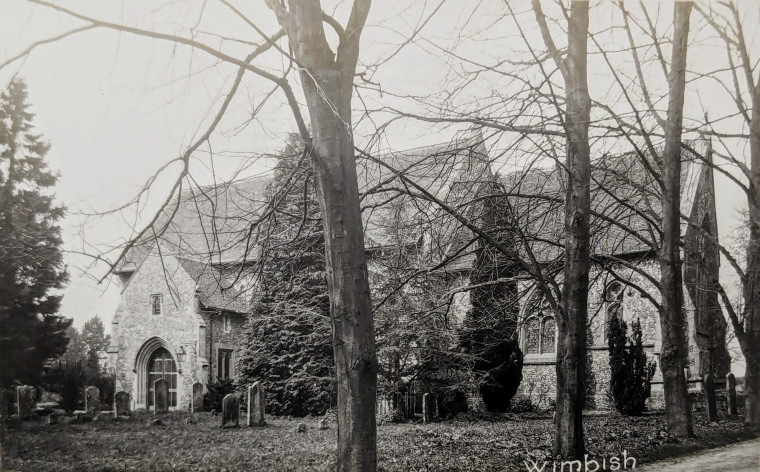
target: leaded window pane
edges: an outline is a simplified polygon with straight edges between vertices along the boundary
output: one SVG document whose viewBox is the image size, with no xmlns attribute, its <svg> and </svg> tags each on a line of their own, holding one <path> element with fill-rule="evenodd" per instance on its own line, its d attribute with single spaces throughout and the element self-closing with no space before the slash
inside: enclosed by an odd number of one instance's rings
<svg viewBox="0 0 760 472">
<path fill-rule="evenodd" d="M 526 320 L 524 332 L 525 332 L 525 354 L 539 354 L 539 321 L 536 317 L 532 317 Z"/>
<path fill-rule="evenodd" d="M 541 343 L 541 354 L 555 353 L 556 346 L 555 342 L 556 336 L 556 322 L 554 317 L 545 317 L 542 322 Z"/>
</svg>

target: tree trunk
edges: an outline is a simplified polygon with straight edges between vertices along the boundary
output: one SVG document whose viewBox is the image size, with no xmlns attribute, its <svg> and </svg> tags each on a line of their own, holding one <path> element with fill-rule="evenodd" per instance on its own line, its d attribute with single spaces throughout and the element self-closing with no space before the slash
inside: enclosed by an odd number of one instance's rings
<svg viewBox="0 0 760 472">
<path fill-rule="evenodd" d="M 297 61 L 312 127 L 313 139 L 309 139 L 304 123 L 299 123 L 300 132 L 311 146 L 307 145 L 313 165 L 324 228 L 327 285 L 330 302 L 338 403 L 338 437 L 337 470 L 342 471 L 375 471 L 377 463 L 376 440 L 376 411 L 377 365 L 372 311 L 366 261 L 354 149 L 351 110 L 353 80 L 359 53 L 359 40 L 371 4 L 371 0 L 355 0 L 345 29 L 338 27 L 340 40 L 336 54 L 332 51 L 324 33 L 323 20 L 325 15 L 318 0 L 289 0 L 286 4 L 278 0 L 266 0 L 267 6 L 273 10 L 288 36 L 291 48 Z"/>
<path fill-rule="evenodd" d="M 745 318 L 744 325 L 744 339 L 740 339 L 746 363 L 745 379 L 746 383 L 746 409 L 745 418 L 747 422 L 755 425 L 760 424 L 760 272 L 760 82 L 754 87 L 752 101 L 753 107 L 750 128 L 750 171 L 748 201 L 749 225 L 750 229 L 747 253 L 746 279 L 744 285 Z"/>
<path fill-rule="evenodd" d="M 331 307 L 334 352 L 337 376 L 338 412 L 338 470 L 355 471 L 371 471 L 376 469 L 376 404 L 377 364 L 370 294 L 368 279 L 351 124 L 351 92 L 352 76 L 346 77 L 335 71 L 319 72 L 313 70 L 311 74 L 301 73 L 314 136 L 312 161 L 318 183 L 318 191 L 325 232 L 328 289 Z M 321 91 L 314 85 L 314 79 L 318 82 Z"/>
<path fill-rule="evenodd" d="M 667 429 L 670 434 L 680 437 L 692 436 L 691 414 L 684 369 L 687 365 L 686 325 L 683 307 L 683 290 L 680 247 L 681 150 L 680 151 L 685 83 L 685 74 L 689 20 L 692 3 L 683 1 L 675 3 L 674 20 L 674 34 L 671 67 L 669 75 L 669 100 L 665 133 L 665 147 L 661 165 L 663 185 L 662 198 L 662 240 L 659 257 L 661 272 L 661 314 L 660 319 L 662 338 L 660 365 L 664 382 L 665 405 Z"/>
<path fill-rule="evenodd" d="M 584 451 L 582 413 L 585 397 L 586 329 L 589 276 L 590 157 L 588 136 L 590 113 L 590 100 L 587 83 L 587 44 L 589 15 L 587 1 L 574 1 L 571 5 L 568 36 L 567 71 L 565 76 L 566 88 L 567 177 L 565 208 L 565 242 L 564 277 L 561 314 L 558 321 L 557 374 L 557 397 L 556 401 L 557 423 L 555 442 L 555 453 L 565 458 L 582 458 Z"/>
</svg>

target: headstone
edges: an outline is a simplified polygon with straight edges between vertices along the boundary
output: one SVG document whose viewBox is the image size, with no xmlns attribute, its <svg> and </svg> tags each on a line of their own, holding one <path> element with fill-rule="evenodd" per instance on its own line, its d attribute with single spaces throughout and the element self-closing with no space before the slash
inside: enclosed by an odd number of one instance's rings
<svg viewBox="0 0 760 472">
<path fill-rule="evenodd" d="M 168 390 L 169 384 L 167 380 L 163 379 L 157 379 L 154 384 L 154 413 L 159 414 L 168 413 L 168 402 L 169 394 Z"/>
<path fill-rule="evenodd" d="M 130 408 L 130 393 L 123 391 L 118 391 L 114 396 L 114 413 L 115 417 L 126 416 L 131 415 Z"/>
<path fill-rule="evenodd" d="M 239 400 L 237 395 L 231 393 L 225 396 L 222 401 L 222 422 L 220 427 L 224 427 L 228 423 L 234 422 L 237 427 L 239 424 Z"/>
<path fill-rule="evenodd" d="M 58 422 L 58 416 L 54 413 L 47 416 L 47 424 L 50 425 L 57 424 Z"/>
<path fill-rule="evenodd" d="M 715 392 L 714 381 L 712 374 L 708 374 L 704 376 L 703 383 L 703 387 L 705 395 L 706 407 L 707 412 L 708 416 L 708 421 L 713 422 L 718 421 L 717 409 Z"/>
<path fill-rule="evenodd" d="M 728 413 L 731 415 L 738 415 L 737 402 L 736 386 L 736 382 L 734 374 L 730 373 L 726 377 L 727 391 Z"/>
<path fill-rule="evenodd" d="M 163 424 L 161 420 L 162 419 L 155 418 L 150 420 L 149 421 L 149 425 L 154 426 L 162 426 Z"/>
<path fill-rule="evenodd" d="M 85 390 L 85 409 L 87 412 L 87 414 L 93 417 L 98 417 L 100 410 L 100 391 L 98 387 L 92 386 L 88 386 Z"/>
<path fill-rule="evenodd" d="M 33 386 L 23 385 L 16 388 L 16 397 L 17 413 L 20 420 L 28 419 L 32 417 L 33 412 L 35 408 L 36 398 L 36 390 Z"/>
<path fill-rule="evenodd" d="M 307 428 L 305 423 L 301 422 L 300 421 L 297 425 L 297 432 L 301 433 L 306 432 Z"/>
<path fill-rule="evenodd" d="M 193 388 L 192 401 L 192 412 L 203 412 L 203 383 L 197 382 L 193 384 L 192 390 Z"/>
<path fill-rule="evenodd" d="M 423 422 L 428 423 L 432 421 L 433 417 L 432 412 L 433 414 L 433 408 L 432 395 L 429 393 L 425 393 L 422 398 Z"/>
<path fill-rule="evenodd" d="M 318 428 L 321 430 L 326 430 L 328 429 L 327 420 L 326 418 L 321 418 L 319 421 L 319 423 Z"/>
<path fill-rule="evenodd" d="M 264 389 L 261 382 L 256 382 L 247 389 L 247 402 L 248 406 L 247 423 L 248 426 L 263 426 L 265 423 L 264 417 L 265 409 L 265 402 Z"/>
</svg>

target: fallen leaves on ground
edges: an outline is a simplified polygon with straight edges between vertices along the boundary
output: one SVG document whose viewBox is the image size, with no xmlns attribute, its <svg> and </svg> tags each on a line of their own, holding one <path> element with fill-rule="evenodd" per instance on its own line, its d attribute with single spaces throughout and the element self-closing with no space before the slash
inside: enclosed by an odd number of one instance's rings
<svg viewBox="0 0 760 472">
<path fill-rule="evenodd" d="M 185 424 L 184 419 L 191 414 L 176 413 L 163 416 L 162 426 L 148 425 L 148 415 L 136 415 L 128 420 L 72 424 L 46 425 L 39 422 L 27 422 L 17 429 L 4 429 L 2 440 L 2 470 L 33 471 L 249 471 L 326 471 L 335 469 L 336 429 L 318 430 L 318 419 L 297 420 L 269 417 L 267 426 L 218 429 L 220 418 L 198 413 L 198 424 Z M 524 460 L 551 460 L 554 426 L 551 419 L 531 419 L 510 417 L 499 421 L 450 421 L 428 424 L 413 423 L 385 425 L 378 428 L 378 451 L 379 469 L 386 471 L 525 471 Z M 759 436 L 760 430 L 743 425 L 741 417 L 727 418 L 717 423 L 706 423 L 697 415 L 695 422 L 695 438 L 680 441 L 667 435 L 663 416 L 623 417 L 617 415 L 585 418 L 587 452 L 593 458 L 620 456 L 624 450 L 640 463 Z M 308 430 L 298 434 L 296 424 L 305 420 Z"/>
</svg>

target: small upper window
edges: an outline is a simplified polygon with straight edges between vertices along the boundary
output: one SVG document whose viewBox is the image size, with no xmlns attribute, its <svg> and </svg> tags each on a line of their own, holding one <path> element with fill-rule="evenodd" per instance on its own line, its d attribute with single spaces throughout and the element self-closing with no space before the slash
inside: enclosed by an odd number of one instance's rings
<svg viewBox="0 0 760 472">
<path fill-rule="evenodd" d="M 154 315 L 162 315 L 162 296 L 159 294 L 151 295 L 151 313 Z"/>
<path fill-rule="evenodd" d="M 223 328 L 225 333 L 229 333 L 231 330 L 231 322 L 229 314 L 225 314 L 223 318 Z"/>
</svg>

